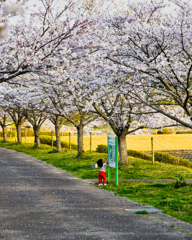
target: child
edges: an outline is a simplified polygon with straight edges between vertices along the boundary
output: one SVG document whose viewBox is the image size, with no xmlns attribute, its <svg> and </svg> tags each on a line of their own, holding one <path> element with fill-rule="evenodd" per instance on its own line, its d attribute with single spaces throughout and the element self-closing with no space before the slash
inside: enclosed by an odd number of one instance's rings
<svg viewBox="0 0 192 240">
<path fill-rule="evenodd" d="M 99 177 L 98 175 L 99 179 L 99 184 L 97 185 L 101 186 L 102 184 L 102 179 L 105 186 L 106 184 L 107 186 L 106 182 L 107 184 L 106 175 L 106 165 L 108 164 L 108 160 L 106 158 L 106 163 L 103 159 L 99 159 L 97 162 L 97 163 L 99 167 Z"/>
</svg>

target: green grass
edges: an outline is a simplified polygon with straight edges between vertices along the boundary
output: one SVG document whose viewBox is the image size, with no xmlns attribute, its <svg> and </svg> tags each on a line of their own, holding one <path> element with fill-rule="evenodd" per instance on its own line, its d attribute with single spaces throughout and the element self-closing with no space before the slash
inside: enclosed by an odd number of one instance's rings
<svg viewBox="0 0 192 240">
<path fill-rule="evenodd" d="M 162 210 L 162 212 L 187 222 L 192 223 L 192 185 L 191 183 L 179 188 L 175 188 L 175 182 L 171 183 L 143 182 L 129 182 L 125 181 L 123 182 L 119 182 L 119 186 L 115 188 L 115 183 L 113 182 L 104 188 L 112 191 L 117 195 L 125 197 L 142 204 L 148 204 L 158 208 Z"/>
<path fill-rule="evenodd" d="M 111 169 L 111 175 L 112 181 L 106 186 L 101 188 L 112 191 L 116 194 L 130 199 L 137 202 L 144 204 L 144 203 L 149 204 L 160 209 L 165 213 L 185 221 L 192 223 L 192 183 L 185 184 L 185 179 L 189 180 L 192 179 L 192 169 L 180 166 L 167 164 L 158 162 L 153 165 L 151 162 L 137 158 L 129 157 L 130 165 L 128 166 L 119 166 L 119 184 L 117 188 L 115 185 L 115 173 L 114 169 Z M 74 150 L 68 151 L 68 149 L 63 149 L 61 153 L 56 152 L 53 148 L 47 145 L 42 145 L 42 148 L 34 148 L 32 144 L 0 143 L 0 146 L 20 151 L 42 160 L 56 167 L 66 170 L 79 178 L 88 179 L 98 179 L 98 169 L 93 169 L 90 165 L 96 163 L 99 158 L 105 158 L 108 154 L 92 152 L 94 153 L 85 152 L 85 155 L 80 158 L 76 158 L 77 152 Z M 160 183 L 154 181 L 158 179 L 171 180 L 174 182 Z"/>
</svg>

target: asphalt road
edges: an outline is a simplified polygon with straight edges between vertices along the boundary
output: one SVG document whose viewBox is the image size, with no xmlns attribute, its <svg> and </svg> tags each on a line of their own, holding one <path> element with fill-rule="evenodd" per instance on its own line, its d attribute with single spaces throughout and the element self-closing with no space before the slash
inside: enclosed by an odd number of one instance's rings
<svg viewBox="0 0 192 240">
<path fill-rule="evenodd" d="M 192 236 L 142 215 L 135 214 L 131 209 L 139 209 L 144 207 L 138 204 L 120 197 L 115 196 L 111 193 L 98 188 L 86 181 L 80 180 L 65 172 L 49 165 L 25 154 L 6 149 L 0 148 L 0 239 L 12 240 L 56 240 L 67 239 L 84 240 L 93 239 L 97 240 L 104 239 L 117 239 L 122 240 L 126 239 L 133 240 L 191 240 Z"/>
</svg>

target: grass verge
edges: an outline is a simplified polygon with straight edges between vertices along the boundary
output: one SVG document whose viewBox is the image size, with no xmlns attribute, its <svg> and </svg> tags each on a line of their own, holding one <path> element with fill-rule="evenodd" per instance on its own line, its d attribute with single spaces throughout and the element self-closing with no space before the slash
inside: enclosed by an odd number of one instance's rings
<svg viewBox="0 0 192 240">
<path fill-rule="evenodd" d="M 175 182 L 170 183 L 144 182 L 129 182 L 125 181 L 123 182 L 119 182 L 119 186 L 115 188 L 115 181 L 109 184 L 104 188 L 114 192 L 114 194 L 125 197 L 134 201 L 138 202 L 142 204 L 148 204 L 161 209 L 163 213 L 170 215 L 184 221 L 186 221 L 192 224 L 192 185 L 191 183 L 179 188 L 175 188 Z"/>
<path fill-rule="evenodd" d="M 147 161 L 137 158 L 129 157 L 130 165 L 128 166 L 119 166 L 119 186 L 115 187 L 115 182 L 113 178 L 115 175 L 114 169 L 111 169 L 111 173 L 112 179 L 111 183 L 104 187 L 107 190 L 112 191 L 116 194 L 130 199 L 143 204 L 149 204 L 160 209 L 165 213 L 187 222 L 192 223 L 192 183 L 185 184 L 185 179 L 192 179 L 192 169 L 180 166 L 173 165 L 156 162 L 154 165 Z M 93 169 L 90 165 L 96 163 L 99 158 L 103 158 L 108 155 L 104 153 L 95 153 L 97 152 L 89 153 L 85 152 L 85 155 L 80 158 L 76 158 L 77 151 L 73 150 L 69 151 L 65 148 L 61 153 L 56 152 L 53 148 L 47 145 L 42 145 L 42 148 L 34 148 L 32 144 L 0 143 L 0 146 L 8 148 L 28 154 L 56 167 L 66 170 L 76 176 L 85 179 L 97 179 L 98 175 L 98 169 Z M 160 179 L 172 180 L 174 182 L 168 182 L 164 183 L 154 182 Z M 134 179 L 138 182 L 133 181 Z"/>
</svg>

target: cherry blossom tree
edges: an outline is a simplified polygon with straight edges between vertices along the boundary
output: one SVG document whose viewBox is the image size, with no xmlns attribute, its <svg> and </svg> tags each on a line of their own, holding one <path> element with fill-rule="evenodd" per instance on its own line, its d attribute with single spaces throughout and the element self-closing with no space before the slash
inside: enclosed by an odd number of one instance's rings
<svg viewBox="0 0 192 240">
<path fill-rule="evenodd" d="M 144 107 L 140 102 L 133 99 L 131 94 L 125 88 L 125 84 L 119 84 L 118 78 L 118 74 L 114 73 L 109 70 L 105 70 L 111 66 L 104 66 L 109 63 L 100 61 L 100 65 L 97 71 L 92 71 L 91 75 L 89 70 L 88 73 L 84 71 L 83 72 L 76 83 L 75 86 L 79 90 L 79 94 L 83 96 L 87 100 L 87 104 L 84 107 L 84 111 L 88 111 L 97 114 L 105 120 L 111 127 L 113 131 L 118 138 L 119 151 L 121 166 L 129 163 L 128 159 L 127 150 L 126 136 L 138 130 L 143 128 L 148 122 L 148 118 L 143 116 L 142 111 Z M 78 104 L 83 107 L 80 102 Z"/>
<path fill-rule="evenodd" d="M 62 76 L 58 73 L 59 78 L 55 78 L 51 77 L 41 79 L 42 82 L 39 82 L 39 87 L 44 93 L 43 97 L 46 105 L 46 111 L 56 116 L 60 116 L 75 126 L 78 136 L 77 140 L 78 148 L 78 157 L 84 153 L 83 142 L 83 128 L 99 116 L 88 111 L 84 111 L 87 101 L 83 96 L 81 90 L 77 85 L 75 88 L 74 82 L 68 78 L 65 78 L 67 73 L 68 72 L 64 71 Z M 63 78 L 60 77 L 63 76 Z"/>
<path fill-rule="evenodd" d="M 7 108 L 7 111 L 11 117 L 16 127 L 17 135 L 17 141 L 18 143 L 22 143 L 22 139 L 21 128 L 23 121 L 24 123 L 25 117 L 23 113 L 23 109 L 18 105 L 19 106 L 15 106 L 12 108 Z"/>
<path fill-rule="evenodd" d="M 192 3 L 188 1 L 179 2 L 181 1 L 154 1 L 152 2 L 143 2 L 137 3 L 129 2 L 128 10 L 109 22 L 106 31 L 112 30 L 109 38 L 113 35 L 113 43 L 108 48 L 108 53 L 106 58 L 116 65 L 120 72 L 119 84 L 124 84 L 127 91 L 131 88 L 132 98 L 144 105 L 153 113 L 160 113 L 186 127 L 192 128 L 192 100 L 191 75 L 192 67 L 191 54 L 192 41 L 191 43 L 192 20 L 191 16 L 192 12 Z"/>
<path fill-rule="evenodd" d="M 97 113 L 107 121 L 111 127 L 118 138 L 118 142 L 120 159 L 120 165 L 124 165 L 129 163 L 128 159 L 127 150 L 126 136 L 131 133 L 143 128 L 145 126 L 144 125 L 140 123 L 140 126 L 135 127 L 134 124 L 136 120 L 136 118 L 139 122 L 139 118 L 134 117 L 132 113 L 133 112 L 135 107 L 137 108 L 135 103 L 130 100 L 128 96 L 125 97 L 124 95 L 120 94 L 121 93 L 116 94 L 112 93 L 114 94 L 108 94 L 99 99 L 93 103 L 93 106 Z"/>
<path fill-rule="evenodd" d="M 30 108 L 24 110 L 24 114 L 26 118 L 31 124 L 33 127 L 35 139 L 34 138 L 35 146 L 40 147 L 41 147 L 40 138 L 39 133 L 42 125 L 45 121 L 47 119 L 47 115 L 46 112 L 39 111 L 35 110 L 35 108 L 34 106 Z"/>
<path fill-rule="evenodd" d="M 2 83 L 0 87 L 0 107 L 3 109 L 4 113 L 8 113 L 10 117 L 14 123 L 16 127 L 17 135 L 17 139 L 18 143 L 22 143 L 21 126 L 25 118 L 23 114 L 22 103 L 22 98 L 20 95 L 20 100 L 18 101 L 17 102 L 15 96 L 17 91 L 14 90 L 16 89 L 10 86 L 6 83 Z"/>
<path fill-rule="evenodd" d="M 1 96 L 1 105 L 5 111 L 7 111 L 15 124 L 17 131 L 17 139 L 20 144 L 22 141 L 21 130 L 21 126 L 24 120 L 28 120 L 33 127 L 35 139 L 35 145 L 40 147 L 39 131 L 43 123 L 46 119 L 47 115 L 43 106 L 41 100 L 40 96 L 36 93 L 37 87 L 33 84 L 35 83 L 31 75 L 31 80 L 30 85 L 25 85 L 28 83 L 28 79 L 23 79 L 17 80 L 17 84 L 10 84 L 4 83 L 4 89 L 3 87 L 0 94 Z M 38 105 L 38 110 L 36 109 Z"/>
<path fill-rule="evenodd" d="M 93 25 L 89 35 L 90 39 L 95 39 L 92 42 L 92 49 L 96 50 L 82 59 L 78 59 L 78 66 L 74 72 L 74 76 L 69 77 L 74 80 L 70 82 L 71 88 L 77 88 L 79 92 L 79 95 L 83 96 L 87 101 L 84 111 L 91 111 L 97 113 L 109 123 L 119 140 L 119 149 L 121 164 L 123 165 L 128 163 L 127 152 L 126 135 L 142 128 L 146 126 L 155 128 L 161 126 L 176 126 L 175 119 L 169 120 L 168 117 L 159 114 L 148 104 L 148 99 L 146 98 L 146 94 L 141 87 L 140 79 L 135 78 L 135 69 L 128 68 L 124 59 L 126 59 L 126 55 L 125 50 L 123 43 L 126 44 L 132 35 L 123 35 L 122 31 L 133 31 L 134 27 L 131 23 L 136 25 L 132 18 L 128 19 L 129 27 L 128 29 L 123 25 L 129 16 L 125 11 L 122 15 L 109 17 L 97 25 Z M 164 4 L 162 2 L 156 7 L 150 5 L 151 9 L 146 7 L 145 10 L 151 10 L 150 14 L 163 8 Z M 140 96 L 145 97 L 145 103 L 135 96 L 139 93 Z M 177 110 L 177 114 L 180 113 L 180 119 L 181 121 L 182 114 L 182 110 Z M 79 106 L 83 107 L 80 102 L 78 102 Z M 159 101 L 163 101 L 162 96 Z M 161 119 L 161 124 L 157 119 Z M 142 84 L 146 87 L 149 85 Z M 133 66 L 137 67 L 137 63 Z M 130 59 L 130 64 L 133 64 Z M 92 33 L 92 38 L 90 37 Z"/>
</svg>

